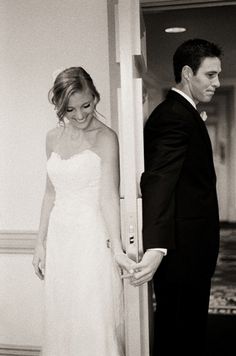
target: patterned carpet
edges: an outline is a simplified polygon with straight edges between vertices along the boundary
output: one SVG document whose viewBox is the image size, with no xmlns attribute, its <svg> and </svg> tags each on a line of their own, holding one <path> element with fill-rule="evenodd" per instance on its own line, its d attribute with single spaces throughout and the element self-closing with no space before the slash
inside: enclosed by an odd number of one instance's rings
<svg viewBox="0 0 236 356">
<path fill-rule="evenodd" d="M 221 228 L 221 236 L 220 251 L 216 270 L 212 282 L 212 288 L 211 292 L 209 313 L 216 314 L 230 314 L 236 315 L 236 229 L 228 227 L 229 228 Z"/>
</svg>

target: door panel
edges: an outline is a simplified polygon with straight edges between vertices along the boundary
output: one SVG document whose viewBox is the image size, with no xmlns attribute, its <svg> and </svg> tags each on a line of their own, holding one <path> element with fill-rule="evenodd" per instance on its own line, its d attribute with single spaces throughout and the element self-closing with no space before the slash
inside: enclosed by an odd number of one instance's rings
<svg viewBox="0 0 236 356">
<path fill-rule="evenodd" d="M 116 57 L 120 65 L 120 89 L 118 89 L 118 95 L 120 158 L 121 184 L 121 221 L 123 245 L 129 257 L 138 262 L 143 254 L 142 245 L 142 203 L 139 185 L 140 177 L 143 170 L 143 104 L 142 81 L 139 77 L 139 73 L 135 66 L 135 56 L 141 56 L 140 25 L 140 9 L 139 0 L 119 0 L 116 9 L 116 37 L 117 41 L 116 52 Z M 149 356 L 148 290 L 147 285 L 137 288 L 130 285 L 128 281 L 124 279 L 125 308 L 126 356 Z"/>
</svg>

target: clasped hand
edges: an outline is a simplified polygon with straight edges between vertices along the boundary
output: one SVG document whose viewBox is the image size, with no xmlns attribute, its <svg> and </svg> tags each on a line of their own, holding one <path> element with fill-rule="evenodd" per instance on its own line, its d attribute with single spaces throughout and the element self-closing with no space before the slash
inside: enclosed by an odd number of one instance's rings
<svg viewBox="0 0 236 356">
<path fill-rule="evenodd" d="M 147 250 L 143 256 L 142 260 L 138 263 L 134 262 L 133 260 L 129 259 L 127 255 L 121 254 L 115 255 L 115 259 L 120 268 L 123 270 L 122 278 L 129 279 L 131 285 L 136 286 L 140 286 L 145 283 L 149 282 L 153 277 L 162 260 L 163 256 L 163 252 L 156 250 Z"/>
</svg>

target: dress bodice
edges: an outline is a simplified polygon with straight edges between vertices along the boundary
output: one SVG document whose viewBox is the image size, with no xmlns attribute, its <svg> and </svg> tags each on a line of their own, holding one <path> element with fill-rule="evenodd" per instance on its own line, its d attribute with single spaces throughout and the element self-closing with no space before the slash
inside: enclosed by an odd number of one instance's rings
<svg viewBox="0 0 236 356">
<path fill-rule="evenodd" d="M 78 214 L 78 212 L 86 207 L 90 207 L 90 209 L 94 209 L 98 206 L 100 189 L 101 163 L 100 157 L 94 152 L 91 150 L 87 149 L 74 155 L 67 159 L 63 159 L 58 153 L 53 152 L 47 162 L 47 169 L 49 177 L 54 187 L 56 193 L 55 208 L 60 209 L 60 208 L 68 212 Z"/>
</svg>

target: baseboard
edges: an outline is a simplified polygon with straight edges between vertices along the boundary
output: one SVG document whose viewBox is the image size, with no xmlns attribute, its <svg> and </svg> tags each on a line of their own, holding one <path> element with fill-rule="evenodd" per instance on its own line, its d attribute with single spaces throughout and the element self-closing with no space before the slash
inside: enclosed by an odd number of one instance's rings
<svg viewBox="0 0 236 356">
<path fill-rule="evenodd" d="M 12 345 L 0 344 L 0 355 L 3 356 L 40 356 L 40 347 L 30 346 L 22 346 Z"/>
</svg>

